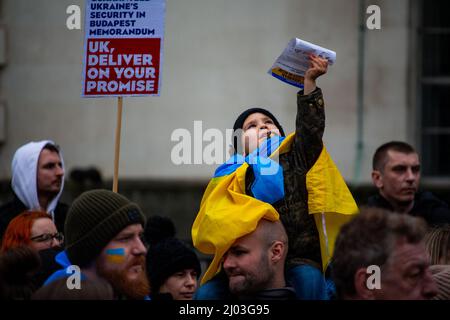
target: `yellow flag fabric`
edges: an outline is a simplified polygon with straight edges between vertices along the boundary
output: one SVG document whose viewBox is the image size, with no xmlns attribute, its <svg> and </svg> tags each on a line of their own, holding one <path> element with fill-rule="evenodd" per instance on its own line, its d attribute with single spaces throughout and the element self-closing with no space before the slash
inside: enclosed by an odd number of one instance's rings
<svg viewBox="0 0 450 320">
<path fill-rule="evenodd" d="M 357 205 L 338 169 L 332 160 L 324 146 L 318 159 L 314 165 L 308 172 L 306 176 L 306 183 L 308 194 L 308 206 L 309 214 L 313 214 L 320 240 L 322 263 L 323 270 L 325 270 L 329 263 L 334 249 L 334 244 L 337 236 L 342 225 L 348 222 L 358 211 Z"/>
<path fill-rule="evenodd" d="M 275 221 L 279 219 L 279 214 L 272 205 L 245 194 L 245 175 L 248 167 L 248 163 L 244 163 L 231 174 L 211 179 L 203 196 L 199 211 L 192 227 L 192 237 L 194 246 L 200 251 L 206 254 L 214 254 L 214 258 L 202 279 L 201 285 L 212 278 L 220 269 L 221 261 L 223 256 L 237 239 L 254 231 L 260 219 Z M 306 180 L 308 195 L 309 214 L 314 214 L 317 229 L 319 233 L 322 258 L 324 271 L 328 264 L 334 248 L 334 242 L 340 227 L 352 217 L 359 210 L 341 175 L 324 147 L 318 159 L 307 175 Z M 270 157 L 272 158 L 289 151 L 295 136 L 294 133 L 287 137 Z"/>
<path fill-rule="evenodd" d="M 202 284 L 212 278 L 220 269 L 221 261 L 223 256 L 229 249 L 236 239 L 252 232 L 256 229 L 258 222 L 263 218 L 272 221 L 277 221 L 279 218 L 279 214 L 270 204 L 256 199 L 245 194 L 245 175 L 248 165 L 245 163 L 232 174 L 212 179 L 205 192 L 202 200 L 200 210 L 194 222 L 192 229 L 192 237 L 194 246 L 200 251 L 207 254 L 214 254 L 214 258 L 202 279 Z"/>
</svg>

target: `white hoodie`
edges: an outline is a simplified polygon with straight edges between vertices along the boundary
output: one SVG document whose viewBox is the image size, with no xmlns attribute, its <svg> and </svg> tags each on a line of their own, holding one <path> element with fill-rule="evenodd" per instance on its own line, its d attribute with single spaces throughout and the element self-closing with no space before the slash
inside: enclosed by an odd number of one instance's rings
<svg viewBox="0 0 450 320">
<path fill-rule="evenodd" d="M 55 145 L 54 141 L 46 140 L 28 143 L 18 149 L 15 153 L 12 162 L 12 180 L 11 184 L 14 192 L 24 205 L 30 210 L 41 210 L 38 198 L 37 189 L 37 169 L 39 156 L 44 146 L 49 143 Z M 64 188 L 64 176 L 63 176 L 60 190 L 56 197 L 53 198 L 46 209 L 47 212 L 51 214 L 54 221 L 54 211 Z M 63 170 L 64 170 L 64 162 L 61 152 L 59 152 Z"/>
</svg>

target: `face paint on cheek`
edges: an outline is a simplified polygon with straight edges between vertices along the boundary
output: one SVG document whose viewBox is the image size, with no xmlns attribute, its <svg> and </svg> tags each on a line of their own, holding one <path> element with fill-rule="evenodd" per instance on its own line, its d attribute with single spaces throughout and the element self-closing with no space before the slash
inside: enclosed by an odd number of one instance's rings
<svg viewBox="0 0 450 320">
<path fill-rule="evenodd" d="M 116 248 L 112 249 L 107 249 L 106 251 L 106 255 L 107 261 L 111 263 L 115 263 L 119 264 L 124 262 L 125 260 L 125 249 L 123 248 Z"/>
</svg>

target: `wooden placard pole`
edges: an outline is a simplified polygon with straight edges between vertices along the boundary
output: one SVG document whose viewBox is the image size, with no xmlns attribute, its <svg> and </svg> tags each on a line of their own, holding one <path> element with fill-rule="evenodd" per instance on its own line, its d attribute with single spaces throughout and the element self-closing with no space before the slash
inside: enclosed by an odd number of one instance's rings
<svg viewBox="0 0 450 320">
<path fill-rule="evenodd" d="M 114 167 L 113 186 L 112 191 L 117 193 L 118 191 L 118 177 L 119 167 L 120 149 L 121 131 L 122 113 L 123 97 L 118 97 L 117 121 L 115 136 L 115 148 Z"/>
</svg>

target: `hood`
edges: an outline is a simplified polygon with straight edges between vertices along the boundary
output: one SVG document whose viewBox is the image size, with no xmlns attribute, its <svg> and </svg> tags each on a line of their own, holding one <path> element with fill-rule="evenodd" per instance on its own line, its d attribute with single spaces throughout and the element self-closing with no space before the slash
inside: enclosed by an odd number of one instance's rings
<svg viewBox="0 0 450 320">
<path fill-rule="evenodd" d="M 40 206 L 37 193 L 37 169 L 39 156 L 44 146 L 49 143 L 55 145 L 54 141 L 48 140 L 41 141 L 28 143 L 19 148 L 15 153 L 12 162 L 12 180 L 11 185 L 14 192 L 26 207 L 31 210 L 40 210 Z M 54 211 L 64 188 L 64 175 L 63 177 L 60 190 L 56 197 L 50 202 L 46 210 L 54 219 Z M 62 164 L 63 169 L 65 169 L 62 153 L 60 151 L 59 154 Z"/>
</svg>

